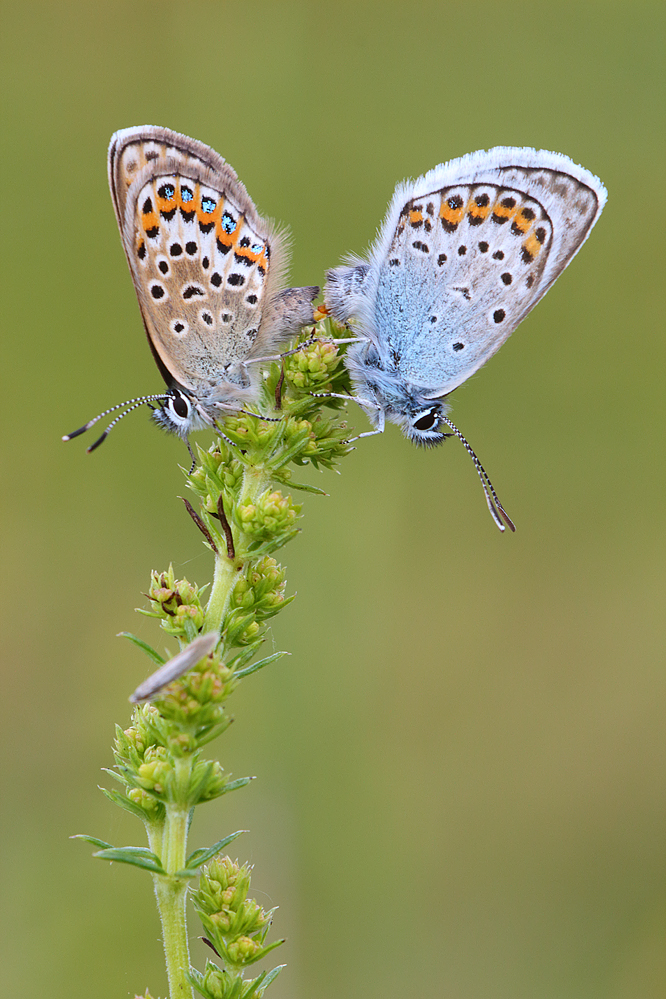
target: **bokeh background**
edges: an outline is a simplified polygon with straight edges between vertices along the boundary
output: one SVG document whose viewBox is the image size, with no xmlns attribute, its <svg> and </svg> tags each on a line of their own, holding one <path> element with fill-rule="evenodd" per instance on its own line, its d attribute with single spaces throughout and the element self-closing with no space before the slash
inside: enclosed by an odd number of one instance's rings
<svg viewBox="0 0 666 999">
<path fill-rule="evenodd" d="M 609 204 L 581 255 L 490 364 L 455 393 L 453 416 L 478 451 L 519 531 L 502 537 L 489 518 L 472 464 L 455 441 L 434 452 L 416 451 L 391 427 L 384 437 L 362 441 L 339 475 L 312 476 L 331 496 L 307 497 L 302 536 L 284 552 L 296 601 L 276 622 L 270 642 L 293 656 L 248 681 L 234 699 L 235 726 L 218 746 L 226 768 L 260 777 L 249 788 L 201 810 L 192 832 L 193 847 L 246 827 L 237 855 L 255 863 L 254 886 L 262 903 L 280 906 L 274 930 L 289 940 L 277 956 L 289 965 L 269 994 L 276 999 L 370 999 L 424 995 L 460 999 L 648 999 L 664 995 L 663 926 L 663 480 L 660 460 L 663 354 L 663 4 L 647 2 L 385 2 L 69 0 L 60 4 L 23 0 L 3 13 L 3 326 L 2 522 L 4 531 L 2 980 L 4 994 L 103 999 L 166 989 L 150 881 L 138 871 L 101 865 L 67 835 L 83 830 L 115 843 L 142 843 L 142 830 L 98 793 L 115 723 L 129 719 L 128 694 L 146 672 L 144 657 L 114 635 L 125 628 L 159 642 L 153 623 L 134 614 L 151 569 L 169 566 L 203 584 L 210 576 L 210 558 L 182 507 L 184 448 L 135 413 L 93 457 L 58 438 L 111 403 L 162 387 L 146 345 L 107 190 L 104 157 L 113 130 L 145 122 L 170 126 L 215 146 L 235 167 L 261 210 L 291 224 L 294 243 L 292 281 L 316 284 L 346 251 L 362 251 L 372 238 L 397 181 L 476 148 L 523 143 L 564 152 L 603 178 Z M 193 921 L 193 961 L 202 968 L 206 955 Z M 350 406 L 353 425 L 367 430 L 364 414 Z"/>
</svg>

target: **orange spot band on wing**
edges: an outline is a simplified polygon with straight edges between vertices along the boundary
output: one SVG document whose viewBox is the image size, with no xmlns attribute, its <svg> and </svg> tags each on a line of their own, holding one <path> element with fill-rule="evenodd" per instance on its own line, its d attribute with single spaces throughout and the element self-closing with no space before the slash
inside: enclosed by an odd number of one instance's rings
<svg viewBox="0 0 666 999">
<path fill-rule="evenodd" d="M 188 214 L 194 212 L 198 214 L 201 210 L 201 203 L 199 186 L 198 182 L 194 183 L 187 181 L 184 184 L 181 180 L 181 185 L 177 191 L 175 199 L 178 207 Z M 188 201 L 183 198 L 183 186 L 190 190 L 193 188 L 193 197 Z"/>
<path fill-rule="evenodd" d="M 268 258 L 266 253 L 266 249 L 265 247 L 258 259 L 258 265 L 264 274 L 267 272 L 269 265 Z"/>
<path fill-rule="evenodd" d="M 478 205 L 475 199 L 470 199 L 465 209 L 466 213 L 473 219 L 485 220 L 491 211 L 490 201 L 487 205 L 481 206 Z"/>
<path fill-rule="evenodd" d="M 526 218 L 523 213 L 526 209 L 522 208 L 516 213 L 516 215 L 512 226 L 519 230 L 522 234 L 526 234 L 529 230 L 533 223 L 533 218 L 534 213 L 530 212 L 532 218 Z"/>
<path fill-rule="evenodd" d="M 541 250 L 541 244 L 534 233 L 531 233 L 528 237 L 522 244 L 522 248 L 531 259 L 535 259 Z"/>
<path fill-rule="evenodd" d="M 463 218 L 465 213 L 465 204 L 459 196 L 455 196 L 452 198 L 442 200 L 440 211 L 440 218 L 452 226 L 457 226 Z"/>
<path fill-rule="evenodd" d="M 141 219 L 144 232 L 147 232 L 155 228 L 159 228 L 160 221 L 157 213 L 153 211 L 153 212 L 142 214 Z"/>
<path fill-rule="evenodd" d="M 174 190 L 174 195 L 169 198 L 160 196 L 159 189 L 162 189 L 168 185 L 161 181 L 158 186 L 157 181 L 154 185 L 154 196 L 158 211 L 169 212 L 173 211 L 177 206 L 175 194 L 175 184 L 168 182 L 169 186 Z"/>
<path fill-rule="evenodd" d="M 506 219 L 511 219 L 517 211 L 516 207 L 510 208 L 501 204 L 500 202 L 496 202 L 492 207 L 493 214 L 499 218 Z"/>
<path fill-rule="evenodd" d="M 196 212 L 198 221 L 208 226 L 212 222 L 217 226 L 221 218 L 224 205 L 224 199 L 222 195 L 217 195 L 214 199 L 207 195 L 202 198 L 200 194 L 200 190 L 197 185 L 197 191 L 195 197 L 197 203 Z M 209 212 L 205 211 L 203 206 L 206 199 L 215 200 L 215 206 L 213 210 Z"/>
<path fill-rule="evenodd" d="M 253 251 L 248 247 L 241 247 L 237 246 L 235 249 L 235 253 L 237 256 L 247 260 L 254 264 L 259 260 L 259 254 Z"/>
<path fill-rule="evenodd" d="M 220 202 L 220 210 L 219 217 L 216 216 L 215 227 L 215 233 L 217 241 L 224 246 L 231 248 L 235 243 L 243 221 L 243 216 L 239 215 L 235 222 L 234 228 L 231 232 L 227 232 L 223 226 L 222 219 L 224 212 L 223 200 L 221 197 Z M 233 218 L 231 211 L 227 213 Z"/>
</svg>

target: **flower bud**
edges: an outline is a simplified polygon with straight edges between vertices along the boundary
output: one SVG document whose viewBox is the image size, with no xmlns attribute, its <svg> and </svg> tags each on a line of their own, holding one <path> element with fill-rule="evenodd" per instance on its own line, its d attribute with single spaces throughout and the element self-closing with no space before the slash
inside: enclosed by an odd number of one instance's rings
<svg viewBox="0 0 666 999">
<path fill-rule="evenodd" d="M 240 503 L 235 511 L 235 518 L 240 529 L 253 540 L 272 540 L 276 537 L 291 530 L 300 515 L 301 505 L 294 503 L 290 496 L 285 496 L 278 490 L 267 490 L 253 503 Z"/>
<path fill-rule="evenodd" d="M 241 936 L 235 941 L 227 945 L 227 951 L 230 961 L 237 964 L 242 964 L 252 960 L 258 951 L 261 950 L 261 944 L 246 936 Z"/>
</svg>

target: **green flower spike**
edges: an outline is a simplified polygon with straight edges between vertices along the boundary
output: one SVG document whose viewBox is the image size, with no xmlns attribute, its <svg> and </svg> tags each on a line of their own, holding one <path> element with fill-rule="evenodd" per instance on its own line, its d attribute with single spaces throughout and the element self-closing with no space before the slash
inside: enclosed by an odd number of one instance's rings
<svg viewBox="0 0 666 999">
<path fill-rule="evenodd" d="M 103 791 L 112 801 L 144 822 L 149 846 L 116 847 L 95 837 L 79 836 L 94 846 L 98 858 L 132 865 L 151 874 L 159 909 L 171 999 L 193 999 L 193 988 L 206 999 L 253 999 L 261 997 L 282 968 L 276 967 L 246 980 L 245 971 L 283 942 L 266 943 L 274 910 L 265 911 L 249 896 L 250 868 L 220 855 L 242 831 L 228 834 L 211 846 L 187 854 L 187 836 L 195 807 L 249 784 L 251 777 L 234 778 L 215 760 L 204 759 L 203 749 L 232 722 L 225 703 L 242 680 L 285 655 L 281 651 L 257 660 L 270 620 L 294 599 L 286 594 L 286 573 L 273 556 L 298 533 L 303 508 L 291 495 L 294 489 L 323 495 L 322 489 L 292 480 L 293 465 L 332 469 L 352 449 L 346 442 L 349 430 L 335 418 L 343 400 L 314 398 L 312 393 L 348 391 L 348 378 L 337 346 L 330 341 L 338 330 L 325 320 L 303 344 L 267 370 L 258 415 L 238 414 L 221 422 L 222 434 L 207 450 L 199 447 L 197 464 L 186 484 L 198 502 L 198 510 L 187 500 L 184 505 L 215 559 L 211 591 L 176 576 L 173 568 L 151 574 L 145 615 L 160 620 L 162 633 L 179 647 L 163 655 L 140 638 L 123 632 L 150 659 L 150 677 L 131 695 L 135 706 L 130 726 L 116 729 L 113 769 L 106 771 L 119 787 Z M 192 896 L 208 939 L 223 966 L 209 961 L 203 973 L 190 969 L 185 914 L 186 897 L 190 880 L 198 875 L 207 864 Z"/>
<path fill-rule="evenodd" d="M 264 941 L 271 924 L 274 909 L 267 912 L 253 900 L 248 898 L 251 870 L 248 865 L 239 866 L 227 856 L 217 858 L 202 872 L 199 889 L 191 894 L 207 936 L 207 941 L 226 965 L 226 971 L 209 962 L 204 976 L 193 976 L 192 980 L 203 996 L 212 997 L 236 995 L 231 990 L 235 983 L 241 983 L 243 969 L 259 961 L 285 941 L 279 940 L 265 946 Z M 255 992 L 238 992 L 243 995 L 256 994 L 261 995 L 266 986 L 266 979 L 258 979 L 242 984 L 255 986 Z"/>
</svg>

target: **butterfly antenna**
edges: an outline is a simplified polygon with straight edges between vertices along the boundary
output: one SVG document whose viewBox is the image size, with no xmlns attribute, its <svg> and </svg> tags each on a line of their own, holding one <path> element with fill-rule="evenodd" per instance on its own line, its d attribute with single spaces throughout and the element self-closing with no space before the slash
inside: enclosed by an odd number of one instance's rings
<svg viewBox="0 0 666 999">
<path fill-rule="evenodd" d="M 142 405 L 147 403 L 149 399 L 153 399 L 157 397 L 146 397 L 132 401 L 133 403 L 129 408 L 122 412 L 112 420 L 103 433 L 92 445 L 87 448 L 87 453 L 91 453 L 101 445 L 115 425 L 124 417 Z M 165 398 L 165 396 L 161 396 L 156 398 Z"/>
<path fill-rule="evenodd" d="M 150 395 L 138 398 L 131 399 L 116 405 L 108 409 L 89 421 L 83 426 L 76 430 L 62 437 L 62 441 L 68 441 L 82 434 L 96 424 L 99 420 L 112 413 L 127 406 L 132 406 L 126 412 L 130 412 L 139 405 L 167 398 L 167 394 L 163 393 L 158 395 Z M 118 420 L 114 420 L 110 425 L 101 439 L 88 450 L 93 450 L 104 438 L 111 428 Z"/>
<path fill-rule="evenodd" d="M 476 454 L 464 436 L 459 430 L 447 417 L 442 415 L 441 419 L 461 442 L 472 459 L 483 488 L 489 511 L 500 531 L 505 532 L 503 520 L 513 533 L 517 529 L 503 507 L 495 491 L 491 481 Z"/>
</svg>

